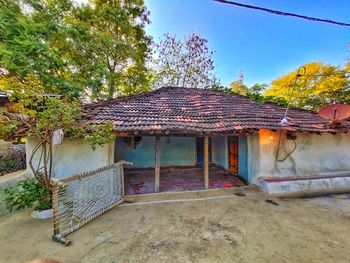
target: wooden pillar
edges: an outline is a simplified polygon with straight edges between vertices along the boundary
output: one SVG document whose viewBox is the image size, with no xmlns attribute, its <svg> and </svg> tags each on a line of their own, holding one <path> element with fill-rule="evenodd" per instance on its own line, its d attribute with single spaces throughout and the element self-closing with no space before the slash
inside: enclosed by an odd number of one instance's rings
<svg viewBox="0 0 350 263">
<path fill-rule="evenodd" d="M 155 144 L 155 192 L 159 192 L 160 180 L 160 146 L 160 136 L 158 135 L 156 135 Z"/>
<path fill-rule="evenodd" d="M 208 189 L 209 187 L 209 138 L 210 137 L 206 136 L 204 138 L 204 183 L 205 189 Z"/>
</svg>

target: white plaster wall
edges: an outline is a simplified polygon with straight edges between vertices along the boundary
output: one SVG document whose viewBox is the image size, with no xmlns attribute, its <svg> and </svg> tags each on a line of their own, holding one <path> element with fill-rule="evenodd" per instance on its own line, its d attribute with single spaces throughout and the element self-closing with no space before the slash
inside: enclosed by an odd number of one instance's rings
<svg viewBox="0 0 350 263">
<path fill-rule="evenodd" d="M 247 136 L 247 143 L 248 153 L 247 160 L 248 180 L 246 180 L 250 183 L 257 183 L 256 176 L 260 169 L 260 154 L 259 139 L 259 135 L 258 133 L 254 133 Z"/>
<path fill-rule="evenodd" d="M 262 190 L 272 195 L 277 196 L 285 196 L 296 197 L 300 196 L 317 195 L 331 193 L 340 193 L 349 192 L 350 188 L 350 176 L 331 176 L 333 177 L 323 178 L 322 177 L 309 179 L 307 180 L 303 179 L 287 181 L 283 181 L 269 182 L 264 180 L 260 181 L 259 186 Z"/>
<path fill-rule="evenodd" d="M 260 130 L 258 134 L 253 134 L 248 137 L 248 167 L 251 178 L 251 182 L 256 183 L 258 178 L 263 177 L 278 177 L 301 176 L 307 176 L 329 174 L 337 174 L 346 172 L 350 172 L 350 134 L 341 133 L 334 135 L 327 133 L 321 135 L 305 133 L 298 133 L 296 142 L 297 146 L 296 150 L 284 162 L 277 162 L 275 159 L 279 137 L 279 132 L 274 132 L 266 130 Z"/>
<path fill-rule="evenodd" d="M 62 145 L 53 145 L 53 178 L 60 178 L 60 179 L 83 172 L 99 168 L 113 163 L 114 159 L 114 142 L 108 145 L 104 145 L 103 147 L 97 147 L 95 151 L 82 139 L 64 139 Z M 36 139 L 27 139 L 26 145 L 27 159 L 27 165 L 32 151 L 36 144 Z M 34 159 L 34 163 L 36 164 L 41 154 L 37 154 Z M 27 166 L 27 173 L 32 174 L 28 164 Z"/>
</svg>

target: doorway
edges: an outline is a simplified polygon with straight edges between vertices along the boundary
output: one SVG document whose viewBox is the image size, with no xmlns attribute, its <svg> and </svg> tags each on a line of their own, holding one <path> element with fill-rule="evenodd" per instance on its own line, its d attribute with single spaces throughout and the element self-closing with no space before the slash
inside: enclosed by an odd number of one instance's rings
<svg viewBox="0 0 350 263">
<path fill-rule="evenodd" d="M 238 167 L 239 169 L 239 137 L 237 136 L 231 136 L 233 137 L 228 137 L 228 142 L 229 160 L 229 172 L 233 174 L 238 176 L 239 172 Z"/>
<path fill-rule="evenodd" d="M 203 168 L 204 166 L 204 137 L 197 137 L 196 140 L 196 151 L 197 159 L 196 166 L 200 168 Z M 211 139 L 209 136 L 209 163 L 213 162 L 212 161 L 211 146 Z"/>
</svg>

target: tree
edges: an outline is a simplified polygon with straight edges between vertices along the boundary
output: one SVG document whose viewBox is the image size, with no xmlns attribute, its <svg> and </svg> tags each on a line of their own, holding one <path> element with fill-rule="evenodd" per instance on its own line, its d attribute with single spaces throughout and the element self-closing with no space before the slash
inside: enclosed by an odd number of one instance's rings
<svg viewBox="0 0 350 263">
<path fill-rule="evenodd" d="M 1 0 L 0 13 L 0 91 L 9 94 L 11 103 L 0 111 L 0 139 L 13 140 L 23 137 L 33 137 L 38 143 L 29 157 L 29 165 L 36 179 L 51 192 L 50 184 L 52 161 L 52 138 L 55 131 L 62 129 L 66 136 L 78 136 L 84 138 L 94 148 L 109 142 L 114 138 L 112 125 L 108 123 L 104 125 L 92 126 L 81 123 L 82 106 L 80 101 L 88 95 L 92 98 L 110 98 L 116 95 L 137 92 L 144 87 L 141 81 L 147 81 L 144 64 L 148 49 L 148 39 L 143 29 L 148 20 L 148 13 L 141 0 L 109 1 L 95 0 L 86 5 L 74 5 L 72 0 Z M 37 154 L 40 161 L 36 166 L 32 161 Z"/>
<path fill-rule="evenodd" d="M 50 94 L 43 94 L 43 85 L 37 79 L 27 79 L 25 84 L 15 78 L 11 83 L 7 77 L 0 82 L 1 87 L 11 94 L 10 98 L 11 102 L 7 104 L 5 108 L 0 108 L 0 139 L 11 141 L 17 141 L 22 137 L 33 138 L 36 144 L 32 152 L 29 156 L 29 166 L 35 178 L 51 193 L 51 185 L 50 181 L 53 162 L 52 154 L 53 136 L 56 131 L 60 130 L 64 131 L 65 136 L 78 137 L 82 137 L 95 149 L 97 145 L 101 145 L 111 142 L 114 138 L 112 125 L 109 123 L 103 125 L 91 126 L 79 122 L 82 110 L 80 102 L 77 99 Z M 27 83 L 31 83 L 30 87 Z M 38 162 L 34 161 L 35 158 Z"/>
<path fill-rule="evenodd" d="M 230 87 L 226 87 L 221 85 L 215 85 L 210 88 L 212 90 L 217 91 L 221 91 L 230 94 L 237 94 L 239 95 L 248 97 L 250 99 L 262 104 L 263 103 L 267 102 L 271 102 L 286 107 L 288 104 L 285 99 L 281 98 L 278 98 L 271 95 L 265 96 L 261 93 L 269 86 L 267 84 L 263 83 L 264 84 L 256 83 L 250 87 L 244 84 L 244 77 L 242 72 L 240 72 L 238 79 L 230 84 Z"/>
<path fill-rule="evenodd" d="M 75 85 L 73 80 L 75 77 L 70 67 L 74 66 L 64 57 L 65 50 L 59 48 L 58 42 L 64 41 L 67 28 L 63 22 L 64 18 L 63 13 L 68 12 L 72 9 L 72 5 L 67 1 L 51 1 L 47 3 L 40 1 L 2 0 L 0 11 L 0 64 L 2 69 L 1 76 L 2 80 L 8 78 L 7 82 L 18 81 L 29 87 L 34 79 L 38 80 L 44 86 L 47 93 L 56 93 L 65 94 L 70 93 L 70 95 L 77 96 L 82 89 L 82 85 Z"/>
<path fill-rule="evenodd" d="M 268 88 L 268 84 L 264 83 L 260 84 L 262 83 L 255 83 L 251 88 L 250 86 L 250 91 L 252 92 L 256 92 L 261 94 L 262 93 Z"/>
<path fill-rule="evenodd" d="M 315 111 L 323 106 L 334 103 L 350 103 L 350 70 L 347 66 L 343 68 L 339 67 L 316 62 L 310 63 L 304 65 L 306 72 L 305 76 L 300 76 L 295 84 L 295 79 L 297 74 L 297 70 L 289 73 L 271 82 L 271 87 L 266 90 L 263 96 L 272 96 L 286 100 L 291 106 Z"/>
<path fill-rule="evenodd" d="M 145 25 L 149 23 L 149 13 L 144 5 L 144 0 L 128 0 L 124 1 L 116 0 L 111 1 L 105 0 L 95 0 L 90 3 L 74 9 L 72 19 L 68 21 L 70 28 L 69 36 L 72 40 L 67 43 L 71 58 L 76 63 L 80 79 L 87 80 L 86 85 L 89 89 L 93 97 L 103 97 L 112 98 L 116 95 L 131 94 L 149 90 L 149 88 L 145 61 L 149 53 L 150 38 L 146 34 L 144 29 Z"/>
<path fill-rule="evenodd" d="M 217 84 L 217 80 L 214 71 L 215 68 L 213 60 L 213 56 L 214 52 L 209 50 L 206 39 L 196 34 L 194 34 L 182 40 L 178 39 L 170 34 L 166 34 L 162 40 L 155 46 L 155 55 L 151 64 L 151 68 L 153 72 L 153 87 L 158 88 L 164 86 L 179 86 L 199 88 L 207 88 Z"/>
<path fill-rule="evenodd" d="M 266 89 L 268 85 L 267 84 L 255 83 L 253 86 L 249 87 L 244 83 L 244 76 L 243 72 L 240 72 L 238 76 L 238 79 L 230 84 L 230 87 L 233 93 L 241 95 L 246 96 L 250 94 L 261 95 L 262 92 Z"/>
<path fill-rule="evenodd" d="M 14 77 L 23 82 L 30 76 L 40 81 L 45 88 L 47 93 L 57 93 L 76 97 L 81 96 L 95 98 L 111 98 L 117 95 L 138 92 L 143 89 L 147 88 L 147 72 L 144 64 L 148 51 L 149 38 L 145 34 L 144 28 L 148 21 L 148 12 L 144 5 L 143 0 L 110 1 L 104 0 L 92 0 L 88 4 L 74 5 L 72 0 L 38 0 L 34 1 L 20 0 L 1 0 L 0 17 L 0 66 L 7 71 L 1 78 Z"/>
<path fill-rule="evenodd" d="M 232 82 L 230 85 L 230 87 L 233 93 L 241 95 L 245 95 L 249 92 L 249 88 L 244 83 L 244 77 L 243 72 L 240 72 L 237 80 Z"/>
</svg>

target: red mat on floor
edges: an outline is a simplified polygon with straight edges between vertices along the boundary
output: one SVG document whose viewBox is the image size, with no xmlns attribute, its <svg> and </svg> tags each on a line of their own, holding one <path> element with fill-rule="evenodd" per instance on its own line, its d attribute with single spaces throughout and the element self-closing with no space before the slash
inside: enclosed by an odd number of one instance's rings
<svg viewBox="0 0 350 263">
<path fill-rule="evenodd" d="M 184 169 L 171 170 L 165 169 L 161 170 L 160 183 L 160 191 L 164 192 L 189 191 L 194 190 L 200 190 L 204 189 L 203 169 L 188 169 L 184 168 Z M 139 170 L 125 171 L 125 194 L 135 194 L 154 193 L 154 171 L 147 169 L 143 170 L 137 169 Z M 243 181 L 236 176 L 229 174 L 222 170 L 217 168 L 211 168 L 210 173 L 209 184 L 210 188 L 225 188 L 245 185 Z"/>
</svg>

